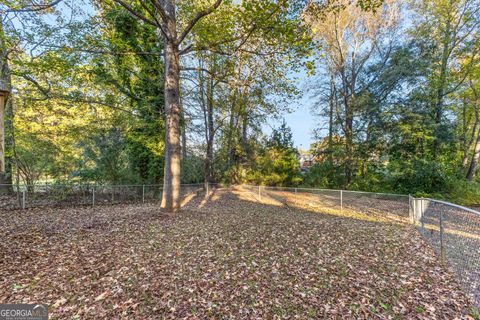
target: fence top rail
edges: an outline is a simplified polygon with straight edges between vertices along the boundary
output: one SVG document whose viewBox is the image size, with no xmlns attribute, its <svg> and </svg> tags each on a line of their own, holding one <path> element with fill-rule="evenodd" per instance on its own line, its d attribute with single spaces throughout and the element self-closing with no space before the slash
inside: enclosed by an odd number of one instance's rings
<svg viewBox="0 0 480 320">
<path fill-rule="evenodd" d="M 413 199 L 422 200 L 426 200 L 432 202 L 441 204 L 459 209 L 475 214 L 480 216 L 480 212 L 470 208 L 459 205 L 445 201 L 428 198 L 416 198 L 412 197 Z"/>
<path fill-rule="evenodd" d="M 336 192 L 341 192 L 344 190 L 335 189 L 331 189 L 315 188 L 305 188 L 301 187 L 303 188 L 293 188 L 301 191 L 303 190 L 306 191 L 319 191 Z"/>
<path fill-rule="evenodd" d="M 258 188 L 259 187 L 266 189 L 270 188 L 271 189 L 281 189 L 296 190 L 300 190 L 319 191 L 326 191 L 339 192 L 343 190 L 333 189 L 325 189 L 315 188 L 291 187 L 283 187 L 269 186 L 251 185 L 245 185 L 245 186 Z"/>
<path fill-rule="evenodd" d="M 343 190 L 343 192 L 350 193 L 357 193 L 372 194 L 383 195 L 390 196 L 405 197 L 405 198 L 409 196 L 404 194 L 387 193 L 371 192 L 363 191 L 347 190 Z"/>
<path fill-rule="evenodd" d="M 306 188 L 302 187 L 298 188 L 292 187 L 285 187 L 265 186 L 261 186 L 247 185 L 245 186 L 256 187 L 261 187 L 274 189 L 278 188 L 283 189 L 297 190 L 318 191 L 342 192 L 347 193 L 360 193 L 365 194 L 384 195 L 389 196 L 408 197 L 408 195 L 402 194 L 389 193 L 371 192 L 365 191 L 347 190 L 333 189 L 311 188 Z"/>
<path fill-rule="evenodd" d="M 113 187 L 143 187 L 141 186 L 150 187 L 163 187 L 163 184 L 36 184 L 30 185 L 20 184 L 19 187 L 56 187 Z M 185 187 L 192 186 L 203 186 L 205 183 L 198 183 L 194 184 L 180 184 Z M 0 186 L 17 187 L 17 184 L 0 184 Z M 217 185 L 214 183 L 209 183 L 209 185 Z"/>
</svg>

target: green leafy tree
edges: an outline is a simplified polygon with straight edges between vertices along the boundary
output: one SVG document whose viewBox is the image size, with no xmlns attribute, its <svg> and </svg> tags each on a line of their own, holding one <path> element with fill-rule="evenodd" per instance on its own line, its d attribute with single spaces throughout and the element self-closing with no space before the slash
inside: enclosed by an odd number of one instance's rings
<svg viewBox="0 0 480 320">
<path fill-rule="evenodd" d="M 293 146 L 293 137 L 290 129 L 286 124 L 284 120 L 280 127 L 274 129 L 270 138 L 267 142 L 267 148 L 256 157 L 251 169 L 247 176 L 247 181 L 252 182 L 257 184 L 279 186 L 288 186 L 300 184 L 302 180 L 300 173 L 298 159 L 298 152 Z"/>
</svg>

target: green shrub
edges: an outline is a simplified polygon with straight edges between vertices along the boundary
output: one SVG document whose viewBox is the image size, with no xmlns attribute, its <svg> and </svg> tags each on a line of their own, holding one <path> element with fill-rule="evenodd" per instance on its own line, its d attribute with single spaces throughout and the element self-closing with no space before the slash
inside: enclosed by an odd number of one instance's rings
<svg viewBox="0 0 480 320">
<path fill-rule="evenodd" d="M 423 160 L 416 160 L 411 164 L 403 162 L 389 164 L 389 168 L 390 174 L 386 182 L 391 190 L 395 190 L 399 192 L 415 194 L 424 193 L 428 194 L 439 193 L 445 193 L 447 192 L 450 180 L 452 178 L 449 174 L 449 169 L 445 164 L 434 161 L 430 161 L 421 159 Z"/>
<path fill-rule="evenodd" d="M 304 185 L 309 187 L 322 188 L 338 188 L 344 185 L 345 179 L 344 169 L 341 165 L 336 165 L 328 161 L 315 163 L 304 175 Z"/>
</svg>

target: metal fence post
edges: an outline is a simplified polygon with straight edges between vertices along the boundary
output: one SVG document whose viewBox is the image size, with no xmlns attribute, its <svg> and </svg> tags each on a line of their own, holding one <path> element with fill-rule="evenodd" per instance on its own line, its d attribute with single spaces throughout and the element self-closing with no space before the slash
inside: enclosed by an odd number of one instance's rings
<svg viewBox="0 0 480 320">
<path fill-rule="evenodd" d="M 445 262 L 445 256 L 444 239 L 444 229 L 443 222 L 444 218 L 443 215 L 443 211 L 444 210 L 440 209 L 440 217 L 439 221 L 440 227 L 440 253 L 441 263 L 444 264 Z"/>
<path fill-rule="evenodd" d="M 410 195 L 409 196 L 409 216 L 411 219 L 413 225 L 414 223 L 414 226 L 417 226 L 417 222 L 419 221 L 418 216 L 417 203 L 418 199 Z"/>
<path fill-rule="evenodd" d="M 340 200 L 341 208 L 341 212 L 343 212 L 343 190 L 340 190 Z"/>
<path fill-rule="evenodd" d="M 145 203 L 145 185 L 142 185 L 142 203 Z"/>
<path fill-rule="evenodd" d="M 93 186 L 92 189 L 92 206 L 95 206 L 95 186 Z"/>
<path fill-rule="evenodd" d="M 24 189 L 22 193 L 22 209 L 25 210 L 26 206 L 26 190 Z"/>
<path fill-rule="evenodd" d="M 412 208 L 412 202 L 413 204 L 412 197 L 409 193 L 409 216 L 412 222 L 412 224 L 415 224 L 415 220 L 414 215 Z"/>
<path fill-rule="evenodd" d="M 206 195 L 210 194 L 209 193 L 209 183 L 207 180 L 206 185 Z"/>
<path fill-rule="evenodd" d="M 425 199 L 423 198 L 422 197 L 421 202 L 420 219 L 422 231 L 425 232 L 424 221 L 423 217 L 424 213 L 424 203 Z"/>
</svg>

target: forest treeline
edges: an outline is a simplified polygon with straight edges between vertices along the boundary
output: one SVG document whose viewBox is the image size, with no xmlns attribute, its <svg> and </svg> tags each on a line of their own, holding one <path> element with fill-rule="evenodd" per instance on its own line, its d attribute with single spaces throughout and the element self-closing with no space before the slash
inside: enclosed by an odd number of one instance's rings
<svg viewBox="0 0 480 320">
<path fill-rule="evenodd" d="M 480 61 L 479 56 L 480 0 L 370 1 L 302 1 L 298 0 L 188 1 L 124 0 L 58 1 L 7 0 L 0 4 L 0 73 L 2 85 L 11 88 L 2 122 L 5 131 L 4 172 L 0 176 L 4 183 L 46 183 L 161 184 L 166 174 L 175 176 L 177 168 L 182 183 L 214 182 L 352 189 L 433 195 L 471 204 L 480 202 L 480 184 L 476 175 L 480 154 Z M 307 94 L 313 102 L 310 112 L 318 121 L 315 139 L 308 152 L 315 157 L 315 165 L 301 174 L 291 131 L 282 116 L 295 109 L 302 94 Z M 267 135 L 264 130 L 273 119 L 280 124 Z"/>
</svg>

